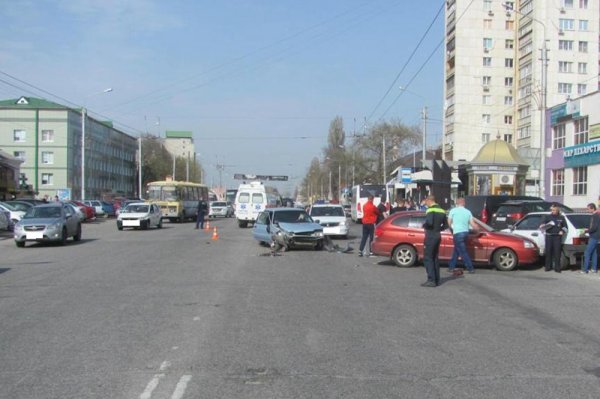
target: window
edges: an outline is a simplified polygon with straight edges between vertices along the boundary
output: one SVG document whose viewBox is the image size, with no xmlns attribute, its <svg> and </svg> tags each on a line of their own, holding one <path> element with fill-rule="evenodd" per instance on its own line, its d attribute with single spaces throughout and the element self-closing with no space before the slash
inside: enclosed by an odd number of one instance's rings
<svg viewBox="0 0 600 399">
<path fill-rule="evenodd" d="M 490 11 L 492 8 L 492 0 L 483 0 L 483 10 L 486 11 Z"/>
<path fill-rule="evenodd" d="M 489 86 L 491 83 L 491 76 L 483 76 L 482 79 L 482 85 L 485 86 Z"/>
<path fill-rule="evenodd" d="M 572 71 L 572 62 L 564 61 L 559 61 L 559 72 L 562 73 L 571 73 Z"/>
<path fill-rule="evenodd" d="M 505 87 L 512 87 L 513 85 L 513 78 L 511 77 L 505 77 Z"/>
<path fill-rule="evenodd" d="M 552 195 L 555 196 L 564 196 L 564 169 L 559 169 L 555 170 L 552 170 Z"/>
<path fill-rule="evenodd" d="M 573 195 L 587 195 L 587 166 L 573 168 Z"/>
<path fill-rule="evenodd" d="M 564 124 L 560 124 L 553 127 L 553 149 L 557 149 L 564 148 L 565 146 L 566 129 Z"/>
<path fill-rule="evenodd" d="M 25 142 L 26 140 L 26 130 L 16 129 L 13 132 L 13 141 L 16 142 Z"/>
<path fill-rule="evenodd" d="M 564 30 L 574 30 L 574 20 L 572 19 L 565 19 L 561 18 L 560 20 L 559 18 L 559 29 Z"/>
<path fill-rule="evenodd" d="M 491 57 L 483 57 L 483 66 L 490 66 L 492 65 L 492 61 Z"/>
<path fill-rule="evenodd" d="M 570 9 L 574 8 L 573 7 L 573 0 L 562 0 L 562 7 Z"/>
<path fill-rule="evenodd" d="M 53 174 L 51 173 L 42 173 L 42 185 L 53 185 L 54 183 L 53 178 Z"/>
<path fill-rule="evenodd" d="M 588 0 L 579 0 L 579 8 L 582 9 L 587 9 L 588 7 Z"/>
<path fill-rule="evenodd" d="M 514 30 L 514 21 L 512 20 L 506 20 L 505 23 L 505 29 L 508 30 Z"/>
<path fill-rule="evenodd" d="M 572 88 L 572 84 L 568 83 L 558 83 L 558 93 L 561 94 L 571 94 Z"/>
<path fill-rule="evenodd" d="M 513 96 L 505 96 L 504 99 L 504 104 L 507 105 L 512 105 L 513 103 Z"/>
<path fill-rule="evenodd" d="M 490 140 L 491 134 L 489 133 L 482 133 L 482 142 L 484 143 L 488 143 Z"/>
<path fill-rule="evenodd" d="M 511 58 L 505 58 L 505 67 L 512 68 L 513 66 L 513 59 Z"/>
<path fill-rule="evenodd" d="M 483 28 L 486 29 L 491 29 L 492 27 L 492 20 L 490 19 L 484 19 L 483 22 Z"/>
<path fill-rule="evenodd" d="M 579 41 L 578 46 L 579 52 L 583 53 L 587 53 L 588 51 L 588 42 L 586 41 Z"/>
<path fill-rule="evenodd" d="M 504 118 L 504 123 L 510 125 L 513 123 L 513 116 L 511 115 L 505 115 Z"/>
<path fill-rule="evenodd" d="M 505 42 L 505 49 L 513 49 L 514 47 L 514 40 L 510 39 L 506 39 Z"/>
<path fill-rule="evenodd" d="M 587 63 L 581 62 L 579 63 L 578 64 L 578 73 L 581 74 L 587 74 Z"/>
<path fill-rule="evenodd" d="M 488 50 L 492 48 L 493 44 L 493 40 L 490 38 L 483 38 L 483 47 Z"/>
<path fill-rule="evenodd" d="M 14 151 L 13 154 L 14 157 L 23 161 L 25 161 L 26 160 L 25 155 L 25 151 Z"/>
<path fill-rule="evenodd" d="M 506 8 L 506 10 L 514 10 L 514 2 L 512 1 L 506 1 L 505 0 L 504 5 Z"/>
<path fill-rule="evenodd" d="M 491 96 L 489 95 L 483 95 L 482 98 L 482 104 L 485 105 L 491 105 Z"/>
<path fill-rule="evenodd" d="M 571 51 L 573 48 L 573 41 L 571 40 L 559 40 L 559 50 Z"/>
<path fill-rule="evenodd" d="M 504 134 L 503 138 L 505 142 L 510 143 L 512 143 L 512 136 L 513 138 L 512 134 Z"/>
<path fill-rule="evenodd" d="M 528 105 L 520 109 L 519 110 L 519 118 L 524 118 L 531 115 L 531 107 L 532 106 Z"/>
<path fill-rule="evenodd" d="M 54 164 L 54 152 L 42 151 L 41 156 L 42 160 L 42 164 Z"/>
<path fill-rule="evenodd" d="M 578 95 L 585 95 L 587 92 L 587 85 L 585 84 L 578 84 L 577 87 L 577 91 Z"/>
<path fill-rule="evenodd" d="M 50 142 L 54 142 L 54 131 L 52 130 L 42 130 L 42 142 L 46 142 L 46 143 Z"/>
<path fill-rule="evenodd" d="M 588 143 L 588 117 L 583 118 L 574 120 L 574 143 L 575 145 L 579 144 Z"/>
<path fill-rule="evenodd" d="M 582 31 L 587 31 L 588 29 L 588 20 L 579 20 L 579 30 Z"/>
<path fill-rule="evenodd" d="M 482 114 L 482 123 L 487 124 L 491 123 L 491 114 Z"/>
<path fill-rule="evenodd" d="M 525 126 L 527 127 L 520 128 L 518 131 L 518 138 L 521 139 L 529 138 L 531 135 L 531 127 L 529 126 Z"/>
</svg>

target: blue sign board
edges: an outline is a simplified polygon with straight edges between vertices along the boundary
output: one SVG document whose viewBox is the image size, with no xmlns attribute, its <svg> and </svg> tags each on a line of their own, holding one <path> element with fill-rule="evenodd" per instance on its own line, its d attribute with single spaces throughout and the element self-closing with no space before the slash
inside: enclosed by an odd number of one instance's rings
<svg viewBox="0 0 600 399">
<path fill-rule="evenodd" d="M 600 164 L 600 140 L 595 140 L 590 142 L 573 146 L 567 147 L 563 149 L 565 167 L 572 168 L 596 164 Z"/>
<path fill-rule="evenodd" d="M 559 120 L 568 116 L 575 118 L 580 116 L 580 104 L 578 99 L 574 101 L 567 101 L 566 103 L 560 104 L 556 106 L 551 108 L 550 112 L 551 116 L 551 125 L 555 125 Z"/>
<path fill-rule="evenodd" d="M 410 168 L 402 168 L 401 171 L 401 183 L 407 184 L 412 182 L 412 169 Z"/>
</svg>

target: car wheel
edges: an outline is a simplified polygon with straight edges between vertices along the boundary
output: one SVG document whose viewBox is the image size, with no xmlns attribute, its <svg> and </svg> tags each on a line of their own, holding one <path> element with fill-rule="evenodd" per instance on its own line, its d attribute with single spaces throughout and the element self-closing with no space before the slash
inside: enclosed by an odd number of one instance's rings
<svg viewBox="0 0 600 399">
<path fill-rule="evenodd" d="M 76 233 L 73 237 L 74 242 L 75 241 L 79 241 L 81 240 L 82 232 L 81 224 L 78 224 Z"/>
<path fill-rule="evenodd" d="M 238 219 L 238 226 L 241 228 L 246 228 L 248 226 L 248 222 L 246 221 L 239 221 Z"/>
<path fill-rule="evenodd" d="M 123 227 L 119 225 L 117 225 L 118 230 L 121 231 L 123 230 Z"/>
<path fill-rule="evenodd" d="M 143 230 L 147 230 L 149 226 L 149 221 L 143 220 L 140 223 L 140 228 Z"/>
<path fill-rule="evenodd" d="M 67 241 L 68 237 L 67 230 L 64 226 L 62 230 L 62 235 L 60 243 L 60 245 L 65 245 Z"/>
<path fill-rule="evenodd" d="M 162 219 L 163 218 L 159 219 L 159 221 L 157 225 L 157 228 L 161 229 L 162 227 Z"/>
<path fill-rule="evenodd" d="M 15 241 L 16 246 L 20 248 L 26 247 L 25 246 L 26 242 L 24 241 Z"/>
<path fill-rule="evenodd" d="M 518 263 L 518 259 L 516 253 L 512 250 L 508 248 L 499 248 L 494 254 L 493 259 L 493 263 L 497 270 L 502 271 L 512 271 L 517 267 Z"/>
<path fill-rule="evenodd" d="M 323 240 L 319 240 L 315 245 L 315 250 L 322 250 L 324 246 L 324 242 Z"/>
<path fill-rule="evenodd" d="M 392 259 L 395 264 L 399 267 L 405 268 L 414 266 L 417 260 L 417 252 L 413 247 L 409 245 L 404 244 L 395 248 L 392 254 Z"/>
</svg>

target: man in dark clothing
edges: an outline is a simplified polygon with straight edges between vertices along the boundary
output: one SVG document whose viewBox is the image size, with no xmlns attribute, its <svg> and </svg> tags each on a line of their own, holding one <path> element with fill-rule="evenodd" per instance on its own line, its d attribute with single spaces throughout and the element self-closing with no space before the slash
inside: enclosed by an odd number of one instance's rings
<svg viewBox="0 0 600 399">
<path fill-rule="evenodd" d="M 406 201 L 403 199 L 398 199 L 396 202 L 396 206 L 391 209 L 390 211 L 390 215 L 401 211 L 407 211 L 408 209 L 406 205 Z"/>
<path fill-rule="evenodd" d="M 197 212 L 197 216 L 195 229 L 204 228 L 204 221 L 205 215 L 208 210 L 208 205 L 206 201 L 202 198 L 201 198 L 198 203 Z"/>
<path fill-rule="evenodd" d="M 377 219 L 376 224 L 377 224 L 384 220 L 386 216 L 385 213 L 387 212 L 386 203 L 386 199 L 385 194 L 381 194 L 380 202 L 377 206 L 379 213 L 377 216 Z"/>
<path fill-rule="evenodd" d="M 600 240 L 600 211 L 598 211 L 594 203 L 589 203 L 587 209 L 592 215 L 590 222 L 590 227 L 586 229 L 589 235 L 588 243 L 585 250 L 584 257 L 584 262 L 582 266 L 582 273 L 587 274 L 590 270 L 590 265 L 592 273 L 598 273 L 598 244 Z"/>
<path fill-rule="evenodd" d="M 426 198 L 427 211 L 426 212 L 426 219 L 423 228 L 425 229 L 424 252 L 424 263 L 427 274 L 427 281 L 421 286 L 428 287 L 437 287 L 440 283 L 440 270 L 438 254 L 441 241 L 441 232 L 448 227 L 446 213 L 435 201 L 435 197 L 431 195 Z"/>
<path fill-rule="evenodd" d="M 559 274 L 561 271 L 560 259 L 561 257 L 562 237 L 568 231 L 566 221 L 563 215 L 561 215 L 559 206 L 556 204 L 552 204 L 550 214 L 543 217 L 540 227 L 541 230 L 545 231 L 545 271 L 547 272 L 553 270 Z"/>
</svg>

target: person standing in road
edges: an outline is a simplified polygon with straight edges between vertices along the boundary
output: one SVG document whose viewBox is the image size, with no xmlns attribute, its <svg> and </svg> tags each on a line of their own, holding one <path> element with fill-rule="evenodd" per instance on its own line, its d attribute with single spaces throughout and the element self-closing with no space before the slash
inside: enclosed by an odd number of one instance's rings
<svg viewBox="0 0 600 399">
<path fill-rule="evenodd" d="M 362 234 L 361 241 L 359 249 L 359 256 L 362 257 L 365 246 L 368 239 L 369 243 L 369 255 L 371 254 L 370 250 L 372 241 L 374 237 L 374 231 L 377 220 L 379 214 L 379 210 L 373 203 L 374 198 L 373 195 L 369 195 L 367 201 L 363 207 L 362 228 Z"/>
<path fill-rule="evenodd" d="M 377 224 L 384 220 L 386 216 L 387 212 L 386 203 L 386 199 L 385 194 L 382 194 L 380 198 L 380 202 L 377 206 L 377 208 L 379 212 L 377 216 L 376 224 Z"/>
<path fill-rule="evenodd" d="M 441 232 L 448 227 L 446 213 L 436 202 L 434 195 L 429 195 L 426 200 L 427 209 L 426 212 L 426 218 L 423 227 L 425 229 L 424 252 L 424 263 L 427 274 L 427 281 L 421 286 L 428 287 L 435 287 L 440 284 L 439 261 L 438 253 L 441 240 Z"/>
<path fill-rule="evenodd" d="M 452 257 L 449 263 L 448 272 L 455 272 L 455 268 L 460 255 L 468 273 L 474 273 L 474 268 L 466 247 L 466 243 L 470 227 L 476 229 L 477 225 L 474 220 L 471 211 L 465 208 L 465 198 L 459 197 L 456 201 L 456 207 L 450 210 L 448 218 L 448 223 L 452 229 L 453 234 L 454 248 Z"/>
<path fill-rule="evenodd" d="M 206 213 L 208 210 L 208 205 L 204 198 L 201 198 L 198 203 L 197 212 L 196 224 L 195 229 L 203 229 L 204 227 L 204 221 Z"/>
<path fill-rule="evenodd" d="M 397 199 L 396 202 L 396 206 L 391 209 L 390 211 L 390 215 L 401 211 L 407 211 L 408 209 L 406 205 L 406 201 L 403 199 Z"/>
<path fill-rule="evenodd" d="M 560 212 L 559 204 L 553 203 L 550 209 L 551 213 L 543 217 L 540 229 L 545 231 L 545 271 L 548 272 L 552 270 L 558 273 L 561 273 L 560 257 L 561 259 L 562 239 L 564 234 L 568 231 L 566 221 L 564 217 Z"/>
<path fill-rule="evenodd" d="M 587 274 L 590 270 L 590 263 L 592 273 L 598 273 L 598 244 L 600 240 L 600 211 L 598 211 L 594 203 L 589 203 L 587 208 L 592 214 L 590 221 L 590 227 L 586 229 L 589 235 L 588 242 L 584 254 L 584 262 L 582 268 L 581 273 Z"/>
</svg>

